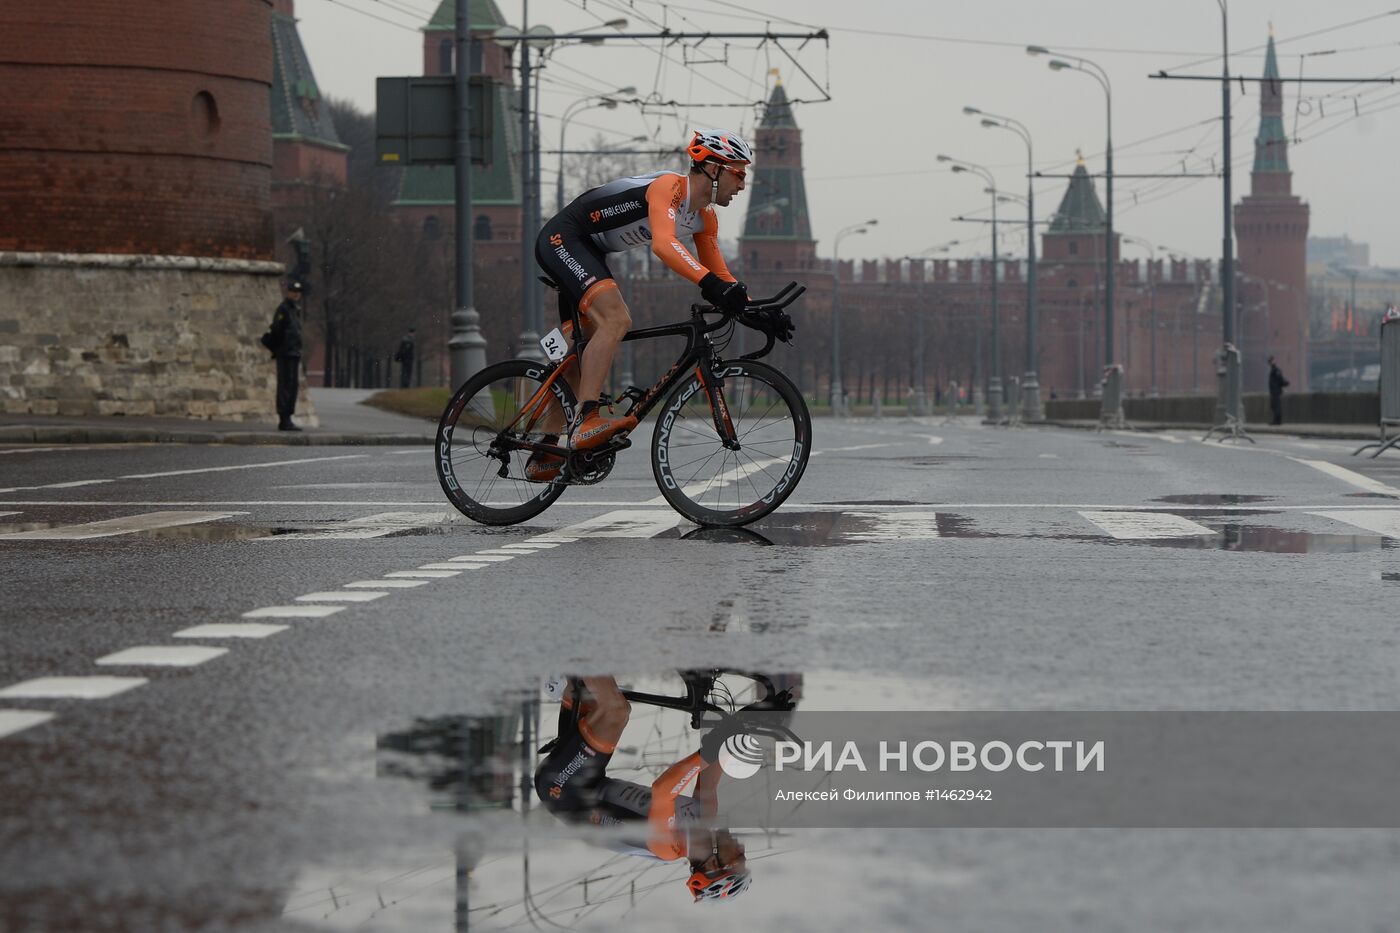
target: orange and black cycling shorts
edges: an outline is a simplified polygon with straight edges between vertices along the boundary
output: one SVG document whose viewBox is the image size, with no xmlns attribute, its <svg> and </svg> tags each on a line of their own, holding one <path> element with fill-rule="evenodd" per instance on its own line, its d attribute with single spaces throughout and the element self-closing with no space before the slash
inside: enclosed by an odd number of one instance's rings
<svg viewBox="0 0 1400 933">
<path fill-rule="evenodd" d="M 571 321 L 571 308 L 577 307 L 581 315 L 585 314 L 593 300 L 604 291 L 618 287 L 606 260 L 606 255 L 586 234 L 582 233 L 565 219 L 556 217 L 542 231 L 535 244 L 535 253 L 538 264 L 553 281 L 558 284 L 560 293 L 559 312 L 561 323 Z"/>
</svg>

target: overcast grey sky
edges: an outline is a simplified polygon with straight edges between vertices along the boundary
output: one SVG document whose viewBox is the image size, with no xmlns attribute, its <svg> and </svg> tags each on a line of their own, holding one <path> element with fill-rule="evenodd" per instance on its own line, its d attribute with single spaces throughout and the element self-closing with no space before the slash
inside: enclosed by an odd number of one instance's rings
<svg viewBox="0 0 1400 933">
<path fill-rule="evenodd" d="M 901 256 L 957 238 L 959 254 L 987 251 L 986 226 L 952 222 L 952 215 L 986 213 L 989 199 L 970 175 L 950 173 L 933 159 L 940 152 L 991 167 L 1002 190 L 1024 193 L 1025 146 L 1010 133 L 982 128 L 961 110 L 967 104 L 1020 119 L 1033 133 L 1038 170 L 1067 173 L 1082 148 L 1091 171 L 1101 171 L 1105 135 L 1103 90 L 1088 74 L 1049 71 L 1045 59 L 1026 56 L 1023 46 L 1034 43 L 1091 59 L 1109 72 L 1113 91 L 1115 170 L 1120 174 L 1211 170 L 1220 163 L 1220 90 L 1217 82 L 1150 80 L 1148 73 L 1220 74 L 1220 7 L 1211 0 L 987 0 L 978 5 L 947 0 L 777 3 L 773 0 L 535 0 L 529 4 L 530 24 L 545 23 L 561 34 L 626 15 L 630 31 L 652 31 L 662 22 L 677 30 L 797 32 L 826 27 L 831 42 L 782 43 L 815 82 L 807 80 L 779 49 L 744 40 L 682 48 L 619 42 L 558 47 L 546 62 L 541 102 L 543 147 L 557 147 L 559 114 L 581 96 L 631 85 L 643 95 L 690 104 L 679 109 L 591 109 L 569 121 L 569 144 L 582 145 L 596 132 L 620 141 L 641 134 L 675 146 L 692 126 L 726 126 L 751 133 L 759 114 L 745 104 L 766 97 L 769 67 L 779 68 L 791 98 L 832 98 L 795 108 L 803 138 L 810 216 L 821 255 L 829 255 L 836 230 L 871 217 L 880 221 L 867 235 L 842 240 L 843 257 Z M 1303 85 L 1287 85 L 1285 111 L 1295 192 L 1310 203 L 1312 235 L 1346 235 L 1371 244 L 1373 263 L 1400 266 L 1395 176 L 1400 145 L 1400 85 Z M 1271 20 L 1284 77 L 1374 77 L 1400 75 L 1400 12 L 1391 0 L 1230 0 L 1231 73 L 1259 76 Z M 438 0 L 297 0 L 300 29 L 322 91 L 373 109 L 375 76 L 417 74 L 422 71 L 422 26 Z M 1218 256 L 1221 239 L 1221 187 L 1218 178 L 1171 182 L 1120 178 L 1116 185 L 1117 227 L 1168 249 L 1204 256 Z M 1233 84 L 1235 197 L 1248 193 L 1258 108 L 1257 86 Z M 1056 208 L 1065 181 L 1045 179 L 1036 184 L 1038 215 L 1046 217 Z M 721 223 L 724 236 L 738 233 L 742 196 Z M 497 0 L 509 23 L 521 24 L 521 0 Z M 1009 230 L 1003 249 L 1024 250 L 1022 234 Z M 545 156 L 544 189 L 553 190 L 553 157 Z M 1008 216 L 1025 218 L 1020 206 L 1002 205 Z M 1146 253 L 1125 246 L 1125 258 Z"/>
</svg>

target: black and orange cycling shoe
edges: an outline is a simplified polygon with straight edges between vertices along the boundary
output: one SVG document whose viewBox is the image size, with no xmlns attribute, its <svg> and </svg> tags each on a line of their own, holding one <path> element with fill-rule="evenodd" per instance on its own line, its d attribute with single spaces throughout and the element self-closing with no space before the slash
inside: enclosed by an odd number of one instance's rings
<svg viewBox="0 0 1400 933">
<path fill-rule="evenodd" d="M 638 421 L 634 416 L 607 417 L 596 408 L 589 408 L 570 433 L 568 445 L 571 450 L 591 450 L 602 446 L 618 434 L 629 432 L 637 426 Z"/>
</svg>

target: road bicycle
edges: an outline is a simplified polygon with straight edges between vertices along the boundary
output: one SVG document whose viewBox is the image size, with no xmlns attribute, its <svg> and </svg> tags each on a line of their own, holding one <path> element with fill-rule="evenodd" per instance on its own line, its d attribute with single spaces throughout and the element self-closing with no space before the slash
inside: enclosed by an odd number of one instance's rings
<svg viewBox="0 0 1400 933">
<path fill-rule="evenodd" d="M 630 331 L 626 342 L 684 335 L 687 345 L 671 368 L 651 387 L 628 386 L 617 399 L 603 399 L 640 423 L 664 397 L 651 442 L 652 471 L 663 498 L 680 514 L 699 525 L 733 527 L 750 523 L 779 508 L 800 481 L 811 451 L 811 419 L 801 392 L 779 369 L 757 361 L 793 333 L 785 309 L 806 291 L 794 281 L 772 298 L 750 301 L 742 312 L 695 304 L 685 322 Z M 571 486 L 598 484 L 612 472 L 617 454 L 631 445 L 630 436 L 617 437 L 595 450 L 573 451 L 549 441 L 543 425 L 573 422 L 578 404 L 564 373 L 580 359 L 586 343 L 576 309 L 571 310 L 572 321 L 541 340 L 549 362 L 518 359 L 494 364 L 468 379 L 449 401 L 439 423 L 435 451 L 436 470 L 445 495 L 460 512 L 485 525 L 514 525 L 542 513 Z M 559 477 L 545 484 L 525 478 L 525 463 L 535 451 L 565 458 Z M 731 360 L 722 357 L 739 324 L 759 331 L 767 337 L 763 348 Z"/>
</svg>

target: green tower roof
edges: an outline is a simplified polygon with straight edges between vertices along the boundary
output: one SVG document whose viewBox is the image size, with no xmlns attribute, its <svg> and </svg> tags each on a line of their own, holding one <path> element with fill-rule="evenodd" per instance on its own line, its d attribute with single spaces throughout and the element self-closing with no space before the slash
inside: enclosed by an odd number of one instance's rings
<svg viewBox="0 0 1400 933">
<path fill-rule="evenodd" d="M 506 25 L 506 20 L 493 0 L 469 0 L 468 6 L 469 28 L 475 31 L 491 31 Z M 428 24 L 424 27 L 424 31 L 442 31 L 455 29 L 456 21 L 455 10 L 456 0 L 442 0 Z"/>
<path fill-rule="evenodd" d="M 797 125 L 792 110 L 782 83 L 779 79 L 775 84 L 765 108 L 760 125 L 762 129 L 775 128 L 795 129 Z"/>
<path fill-rule="evenodd" d="M 1259 85 L 1261 105 L 1260 125 L 1255 140 L 1255 159 L 1253 167 L 1254 172 L 1288 172 L 1287 149 L 1288 138 L 1285 130 L 1282 113 L 1282 87 L 1276 54 L 1274 38 L 1271 32 L 1268 40 L 1263 82 Z"/>
<path fill-rule="evenodd" d="M 271 121 L 274 138 L 304 140 L 332 147 L 343 148 L 316 82 L 304 47 L 300 39 L 295 20 L 281 13 L 274 13 L 272 17 L 272 35 L 274 72 L 271 90 Z"/>
<path fill-rule="evenodd" d="M 1051 222 L 1048 232 L 1053 234 L 1102 232 L 1106 226 L 1106 215 L 1081 157 L 1076 167 L 1068 188 Z"/>
</svg>

